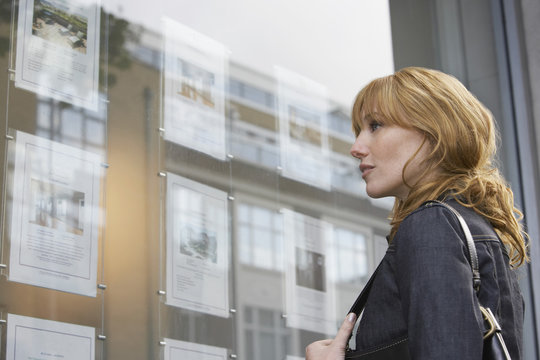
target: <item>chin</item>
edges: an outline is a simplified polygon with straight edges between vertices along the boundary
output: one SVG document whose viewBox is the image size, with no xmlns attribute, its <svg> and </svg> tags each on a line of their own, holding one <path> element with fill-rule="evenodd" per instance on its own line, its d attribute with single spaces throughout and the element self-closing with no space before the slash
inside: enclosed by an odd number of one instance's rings
<svg viewBox="0 0 540 360">
<path fill-rule="evenodd" d="M 384 198 L 389 196 L 388 194 L 380 193 L 376 191 L 372 191 L 366 190 L 367 195 L 371 198 L 376 199 Z"/>
</svg>

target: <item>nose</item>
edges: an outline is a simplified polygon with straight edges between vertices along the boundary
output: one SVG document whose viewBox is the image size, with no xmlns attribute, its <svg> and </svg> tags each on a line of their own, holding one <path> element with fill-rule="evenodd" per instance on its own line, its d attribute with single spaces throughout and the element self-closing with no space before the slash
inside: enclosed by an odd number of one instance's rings
<svg viewBox="0 0 540 360">
<path fill-rule="evenodd" d="M 354 157 L 360 159 L 362 159 L 367 156 L 369 150 L 367 146 L 361 137 L 361 133 L 360 135 L 358 135 L 350 150 L 350 154 Z"/>
</svg>

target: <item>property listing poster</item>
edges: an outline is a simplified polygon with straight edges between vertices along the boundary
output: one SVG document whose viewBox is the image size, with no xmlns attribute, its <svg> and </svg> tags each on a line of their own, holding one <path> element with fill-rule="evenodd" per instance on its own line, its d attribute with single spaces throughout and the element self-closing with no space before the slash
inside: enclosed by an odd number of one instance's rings
<svg viewBox="0 0 540 360">
<path fill-rule="evenodd" d="M 164 40 L 164 100 L 163 104 L 165 139 L 207 154 L 221 160 L 226 158 L 225 96 L 225 81 L 227 77 L 228 57 L 228 52 L 223 45 L 171 19 L 163 18 Z"/>
<path fill-rule="evenodd" d="M 16 132 L 14 168 L 13 199 L 11 222 L 11 235 L 9 280 L 89 296 L 96 296 L 97 261 L 100 183 L 102 178 L 101 157 L 85 151 L 21 132 Z"/>
<path fill-rule="evenodd" d="M 329 161 L 329 153 L 327 122 L 327 106 L 326 90 L 324 86 L 284 68 L 276 67 L 275 69 L 278 87 L 278 109 L 280 144 L 280 154 L 282 170 L 284 176 L 327 190 L 330 190 L 332 173 Z"/>
<path fill-rule="evenodd" d="M 229 251 L 228 206 L 227 194 L 221 191 L 168 172 L 167 177 L 167 211 L 166 215 L 167 239 L 167 262 L 166 267 L 167 295 L 166 302 L 170 305 L 223 317 L 229 317 Z"/>
<path fill-rule="evenodd" d="M 7 321 L 7 338 L 6 359 L 14 360 L 53 359 L 62 359 L 95 360 L 95 328 L 84 326 L 11 314 L 8 314 Z"/>
<path fill-rule="evenodd" d="M 165 338 L 164 360 L 227 360 L 227 350 L 223 348 L 205 345 Z"/>
<path fill-rule="evenodd" d="M 18 32 L 17 47 L 15 85 L 22 88 L 62 101 L 97 111 L 99 83 L 100 0 L 19 0 Z"/>
<path fill-rule="evenodd" d="M 336 330 L 335 303 L 335 291 L 331 280 L 333 271 L 332 232 L 331 225 L 323 221 L 286 209 L 282 209 L 284 225 L 284 241 L 286 248 L 286 269 L 285 273 L 286 295 L 287 326 L 327 334 L 335 334 Z"/>
</svg>

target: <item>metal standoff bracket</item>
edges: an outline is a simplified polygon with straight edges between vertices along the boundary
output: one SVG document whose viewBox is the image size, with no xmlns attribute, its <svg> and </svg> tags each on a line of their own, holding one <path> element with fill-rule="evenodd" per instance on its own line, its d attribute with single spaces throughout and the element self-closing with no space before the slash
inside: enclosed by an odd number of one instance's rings
<svg viewBox="0 0 540 360">
<path fill-rule="evenodd" d="M 98 289 L 105 290 L 107 289 L 107 285 L 105 284 L 99 284 L 97 285 Z"/>
<path fill-rule="evenodd" d="M 157 293 L 157 294 L 163 296 L 161 295 L 166 295 L 166 291 L 162 290 L 158 290 Z"/>
<path fill-rule="evenodd" d="M 105 341 L 107 337 L 104 335 L 101 334 L 97 336 L 98 340 L 104 341 L 104 339 Z"/>
<path fill-rule="evenodd" d="M 158 176 L 161 177 L 166 177 L 166 173 L 164 172 L 158 172 Z"/>
</svg>

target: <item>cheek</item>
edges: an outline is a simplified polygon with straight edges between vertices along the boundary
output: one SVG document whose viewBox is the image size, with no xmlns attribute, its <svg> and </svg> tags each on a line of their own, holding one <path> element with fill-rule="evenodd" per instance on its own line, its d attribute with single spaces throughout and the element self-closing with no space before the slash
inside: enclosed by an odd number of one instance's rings
<svg viewBox="0 0 540 360">
<path fill-rule="evenodd" d="M 397 173 L 401 174 L 401 173 L 406 162 L 407 162 L 411 155 L 407 149 L 399 145 L 394 146 L 388 146 L 382 149 L 384 156 L 386 160 L 386 168 L 389 173 Z"/>
<path fill-rule="evenodd" d="M 423 161 L 427 155 L 425 150 L 423 149 L 414 156 L 415 154 L 418 148 L 419 147 L 410 147 L 402 152 L 401 157 L 401 172 L 407 162 L 413 157 L 414 157 L 407 165 L 406 169 L 405 174 L 406 179 L 414 181 L 416 177 L 420 175 L 420 174 L 424 168 Z"/>
</svg>

